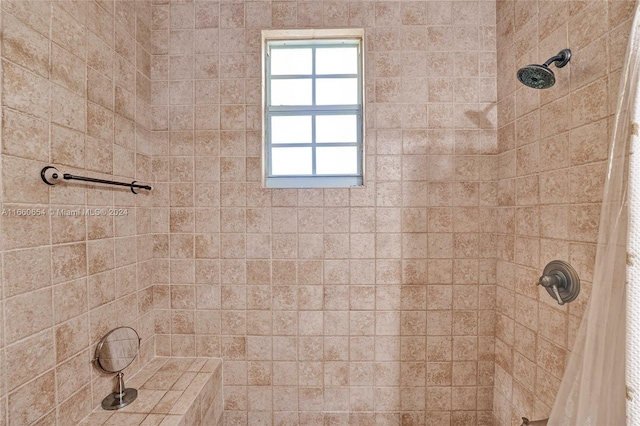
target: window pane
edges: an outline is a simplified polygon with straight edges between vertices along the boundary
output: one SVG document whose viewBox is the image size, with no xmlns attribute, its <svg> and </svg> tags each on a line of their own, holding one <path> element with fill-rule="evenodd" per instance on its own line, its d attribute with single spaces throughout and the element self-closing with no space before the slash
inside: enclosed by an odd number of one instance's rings
<svg viewBox="0 0 640 426">
<path fill-rule="evenodd" d="M 272 155 L 271 159 L 272 171 L 272 175 L 308 175 L 312 174 L 312 153 L 311 148 L 287 148 L 272 148 Z"/>
<path fill-rule="evenodd" d="M 282 49 L 272 48 L 270 52 L 271 62 L 271 75 L 298 75 L 303 74 L 310 75 L 312 72 L 312 50 L 309 48 L 304 48 L 298 49 L 288 48 Z"/>
<path fill-rule="evenodd" d="M 324 78 L 316 80 L 316 103 L 319 105 L 333 105 L 358 104 L 357 78 Z"/>
<path fill-rule="evenodd" d="M 316 74 L 357 74 L 358 70 L 358 51 L 357 47 L 337 47 L 335 48 L 318 48 L 316 51 Z"/>
<path fill-rule="evenodd" d="M 312 123 L 311 116 L 273 116 L 271 119 L 271 143 L 275 144 L 284 143 L 312 143 Z"/>
<path fill-rule="evenodd" d="M 271 106 L 288 105 L 312 105 L 312 86 L 311 79 L 279 79 L 277 80 L 271 80 Z"/>
<path fill-rule="evenodd" d="M 320 115 L 316 117 L 316 142 L 320 143 L 343 142 L 357 142 L 357 119 L 356 115 Z"/>
<path fill-rule="evenodd" d="M 318 147 L 316 151 L 316 174 L 357 174 L 357 147 Z"/>
</svg>

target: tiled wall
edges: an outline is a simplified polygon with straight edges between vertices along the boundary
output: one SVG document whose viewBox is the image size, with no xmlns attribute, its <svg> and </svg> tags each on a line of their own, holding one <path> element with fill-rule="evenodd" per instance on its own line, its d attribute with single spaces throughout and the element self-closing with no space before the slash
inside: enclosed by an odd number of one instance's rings
<svg viewBox="0 0 640 426">
<path fill-rule="evenodd" d="M 435 424 L 491 424 L 495 280 L 495 242 L 492 238 L 496 198 L 496 103 L 495 3 L 482 1 L 393 1 L 387 2 L 333 1 L 181 2 L 153 1 L 152 68 L 152 96 L 154 127 L 160 137 L 153 168 L 157 182 L 158 207 L 169 206 L 154 224 L 156 339 L 158 355 L 215 355 L 224 358 L 224 387 L 227 424 L 354 424 Z M 362 27 L 366 29 L 366 189 L 264 190 L 260 183 L 261 108 L 260 103 L 260 29 Z"/>
<path fill-rule="evenodd" d="M 2 315 L 0 347 L 0 424 L 23 425 L 32 424 L 69 426 L 81 419 L 112 390 L 113 378 L 98 377 L 90 363 L 97 340 L 114 326 L 133 325 L 143 338 L 141 354 L 131 371 L 154 355 L 151 272 L 153 240 L 150 230 L 152 216 L 150 195 L 134 195 L 127 190 L 71 183 L 49 187 L 40 180 L 40 168 L 52 163 L 62 172 L 121 180 L 151 181 L 152 144 L 150 94 L 151 4 L 143 1 L 43 1 L 3 0 L 1 4 L 2 24 L 2 179 L 1 253 L 2 259 Z M 107 216 L 60 215 L 80 209 L 105 209 Z M 108 216 L 112 208 L 127 210 L 122 216 Z"/>
<path fill-rule="evenodd" d="M 494 178 L 490 161 L 480 156 L 495 149 L 493 9 L 482 3 L 230 4 L 207 3 L 155 5 L 154 47 L 150 46 L 151 6 L 145 2 L 26 2 L 20 0 L 2 2 L 3 209 L 2 232 L 4 303 L 1 419 L 14 423 L 73 424 L 109 391 L 111 380 L 97 377 L 89 364 L 96 339 L 116 325 L 131 324 L 143 335 L 142 362 L 153 355 L 150 280 L 154 274 L 159 354 L 224 355 L 228 360 L 229 420 L 257 419 L 276 411 L 275 419 L 296 416 L 298 395 L 302 422 L 330 411 L 328 417 L 347 418 L 349 410 L 366 424 L 376 407 L 385 421 L 399 421 L 399 412 L 446 422 L 485 421 L 491 404 L 493 260 L 480 232 L 489 230 Z M 258 28 L 359 25 L 368 29 L 369 118 L 367 143 L 369 180 L 366 190 L 265 191 L 259 190 Z M 48 163 L 75 174 L 159 182 L 152 197 L 73 183 L 49 188 L 39 180 L 39 170 Z M 125 217 L 55 216 L 49 211 L 127 208 Z M 17 216 L 26 207 L 42 216 Z M 164 142 L 154 145 L 152 126 Z M 152 153 L 161 154 L 154 159 L 155 176 L 150 175 Z M 151 62 L 157 87 L 151 91 Z M 449 54 L 464 49 L 460 58 Z"/>
<path fill-rule="evenodd" d="M 224 359 L 227 424 L 339 422 L 397 424 L 491 424 L 491 410 L 498 425 L 519 424 L 519 416 L 547 417 L 589 292 L 607 147 L 633 1 L 410 1 L 239 2 L 99 1 L 65 2 L 2 0 L 2 215 L 0 219 L 3 321 L 0 330 L 0 424 L 74 424 L 110 390 L 111 380 L 97 376 L 89 363 L 96 340 L 113 326 L 132 324 L 143 336 L 142 354 L 134 369 L 154 355 L 221 355 Z M 260 188 L 260 29 L 358 27 L 366 28 L 367 185 L 364 189 L 304 190 L 265 190 Z M 583 294 L 569 306 L 561 307 L 534 284 L 547 261 L 570 260 L 582 278 Z M 48 188 L 39 179 L 39 170 L 48 163 L 77 174 L 157 182 L 151 196 L 71 182 Z M 570 65 L 556 72 L 557 86 L 544 92 L 523 87 L 514 78 L 517 67 L 545 60 L 567 46 L 575 53 Z M 125 216 L 60 216 L 49 211 L 125 208 Z"/>
<path fill-rule="evenodd" d="M 497 273 L 494 412 L 497 425 L 520 425 L 520 415 L 532 418 L 548 417 L 590 292 L 609 138 L 618 90 L 619 73 L 624 57 L 635 1 L 590 1 L 578 2 L 555 0 L 551 1 L 497 1 L 498 91 L 498 172 L 498 202 L 500 207 L 497 231 Z M 582 281 L 582 291 L 577 300 L 561 308 L 543 289 L 534 286 L 546 263 L 555 259 L 569 261 L 576 269 Z M 541 63 L 564 48 L 570 48 L 574 54 L 568 66 L 554 71 L 557 79 L 555 87 L 545 90 L 530 89 L 517 82 L 515 75 L 517 69 L 530 63 Z"/>
</svg>

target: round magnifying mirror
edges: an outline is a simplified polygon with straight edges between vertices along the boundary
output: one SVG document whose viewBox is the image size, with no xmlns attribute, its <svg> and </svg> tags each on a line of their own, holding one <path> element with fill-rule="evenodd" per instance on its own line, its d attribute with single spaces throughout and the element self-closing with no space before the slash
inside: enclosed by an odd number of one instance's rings
<svg viewBox="0 0 640 426">
<path fill-rule="evenodd" d="M 132 388 L 125 388 L 124 383 L 122 370 L 129 366 L 138 354 L 140 339 L 138 334 L 132 327 L 120 327 L 110 331 L 101 339 L 96 348 L 95 359 L 95 365 L 102 371 L 106 373 L 117 373 L 118 384 L 116 390 L 102 401 L 102 408 L 109 410 L 115 410 L 126 406 L 136 399 L 137 395 L 137 390 Z"/>
</svg>

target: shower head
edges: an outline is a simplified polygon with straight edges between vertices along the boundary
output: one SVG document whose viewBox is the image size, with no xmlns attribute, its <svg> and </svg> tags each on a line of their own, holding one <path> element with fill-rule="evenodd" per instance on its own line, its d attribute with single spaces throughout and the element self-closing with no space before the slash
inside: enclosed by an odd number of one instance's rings
<svg viewBox="0 0 640 426">
<path fill-rule="evenodd" d="M 532 64 L 518 70 L 517 77 L 522 83 L 529 87 L 537 89 L 544 89 L 549 88 L 555 84 L 555 77 L 553 71 L 546 66 L 542 65 Z"/>
<path fill-rule="evenodd" d="M 543 65 L 531 64 L 526 66 L 517 71 L 517 76 L 519 81 L 529 87 L 537 89 L 546 89 L 552 87 L 555 83 L 555 77 L 553 71 L 548 67 L 552 62 L 558 68 L 564 67 L 569 61 L 571 57 L 571 51 L 568 49 L 564 49 L 555 56 L 549 59 Z"/>
</svg>

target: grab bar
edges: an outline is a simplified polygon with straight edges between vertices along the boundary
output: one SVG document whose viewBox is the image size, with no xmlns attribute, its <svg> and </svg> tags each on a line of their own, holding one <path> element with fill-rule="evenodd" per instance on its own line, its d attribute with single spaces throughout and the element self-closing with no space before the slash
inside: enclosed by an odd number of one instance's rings
<svg viewBox="0 0 640 426">
<path fill-rule="evenodd" d="M 548 421 L 548 419 L 539 420 L 533 421 L 529 421 L 526 417 L 522 417 L 523 423 L 522 422 L 521 426 L 543 426 L 547 425 Z"/>
<path fill-rule="evenodd" d="M 147 185 L 142 185 L 135 183 L 138 181 L 133 181 L 130 183 L 120 182 L 107 180 L 73 175 L 66 173 L 61 174 L 54 166 L 47 166 L 42 169 L 40 174 L 43 182 L 49 185 L 54 185 L 62 179 L 67 180 L 75 180 L 121 186 L 129 187 L 134 194 L 139 194 L 134 189 L 143 189 L 151 191 L 153 188 Z"/>
</svg>

